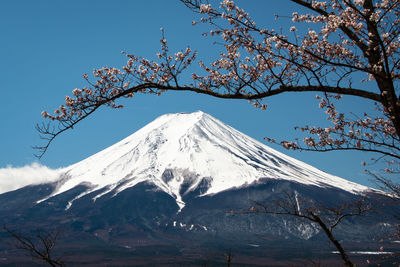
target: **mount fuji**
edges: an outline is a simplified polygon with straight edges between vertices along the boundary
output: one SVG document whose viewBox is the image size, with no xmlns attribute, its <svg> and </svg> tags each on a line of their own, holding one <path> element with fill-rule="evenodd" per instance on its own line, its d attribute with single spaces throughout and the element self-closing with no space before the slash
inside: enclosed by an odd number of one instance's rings
<svg viewBox="0 0 400 267">
<path fill-rule="evenodd" d="M 163 115 L 123 140 L 75 164 L 60 170 L 59 178 L 55 182 L 28 186 L 12 191 L 0 194 L 0 219 L 7 227 L 27 230 L 60 228 L 68 234 L 66 238 L 69 250 L 86 247 L 89 254 L 96 255 L 96 260 L 101 261 L 104 250 L 118 250 L 118 259 L 143 260 L 143 264 L 152 263 L 143 259 L 142 255 L 153 255 L 154 251 L 167 251 L 186 261 L 199 260 L 212 249 L 216 250 L 236 247 L 238 254 L 249 255 L 267 247 L 280 256 L 278 248 L 294 246 L 299 242 L 312 241 L 307 253 L 311 253 L 314 242 L 323 242 L 324 237 L 317 225 L 289 217 L 266 215 L 243 215 L 227 213 L 228 210 L 242 210 L 248 208 L 252 201 L 267 203 L 283 192 L 293 193 L 305 199 L 329 206 L 365 198 L 367 192 L 372 201 L 386 197 L 378 191 L 326 173 L 277 151 L 238 131 L 205 113 L 199 111 L 192 113 L 183 113 Z M 354 242 L 368 242 L 391 231 L 394 222 L 389 215 L 397 212 L 397 207 L 381 215 L 343 221 L 339 226 L 339 237 Z M 0 258 L 9 258 L 7 248 L 0 245 Z M 75 263 L 82 263 L 82 258 L 74 257 Z M 305 257 L 294 253 L 293 257 Z"/>
<path fill-rule="evenodd" d="M 201 196 L 219 193 L 225 190 L 243 187 L 258 181 L 262 178 L 279 179 L 310 185 L 340 189 L 356 194 L 371 189 L 335 176 L 330 175 L 304 163 L 287 156 L 249 137 L 205 113 L 200 111 L 192 113 L 167 114 L 158 118 L 130 136 L 100 152 L 63 170 L 55 191 L 41 201 L 62 193 L 82 184 L 86 185 L 88 189 L 69 202 L 66 210 L 70 207 L 75 200 L 93 192 L 102 190 L 93 197 L 94 202 L 97 198 L 111 192 L 115 195 L 142 182 L 152 183 L 175 199 L 181 210 L 185 206 L 184 197 L 197 189 L 201 186 Z"/>
</svg>

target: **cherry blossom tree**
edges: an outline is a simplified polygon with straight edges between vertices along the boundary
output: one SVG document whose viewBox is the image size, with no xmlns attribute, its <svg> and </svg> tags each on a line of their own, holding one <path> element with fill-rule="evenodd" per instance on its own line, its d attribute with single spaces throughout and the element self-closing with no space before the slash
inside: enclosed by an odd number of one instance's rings
<svg viewBox="0 0 400 267">
<path fill-rule="evenodd" d="M 159 95 L 167 91 L 189 91 L 224 99 L 241 99 L 250 101 L 256 108 L 267 109 L 267 98 L 290 92 L 316 92 L 320 108 L 324 110 L 331 125 L 327 127 L 308 125 L 296 128 L 303 137 L 292 141 L 276 141 L 268 137 L 267 141 L 280 143 L 284 148 L 325 152 L 335 150 L 357 150 L 377 153 L 371 162 L 384 161 L 388 165 L 384 172 L 396 174 L 400 171 L 400 102 L 399 98 L 400 40 L 400 4 L 398 0 L 331 0 L 323 1 L 301 0 L 289 0 L 305 12 L 290 14 L 292 25 L 280 31 L 259 26 L 251 16 L 232 1 L 226 0 L 214 4 L 201 0 L 180 0 L 199 18 L 191 24 L 202 23 L 209 26 L 210 31 L 205 34 L 216 38 L 223 45 L 221 55 L 209 64 L 197 59 L 197 53 L 189 48 L 174 53 L 170 52 L 163 33 L 161 40 L 161 51 L 157 54 L 158 60 L 152 60 L 126 53 L 127 64 L 121 68 L 105 67 L 95 70 L 92 75 L 84 74 L 83 78 L 88 82 L 86 87 L 73 89 L 72 96 L 65 97 L 65 103 L 55 110 L 53 115 L 43 110 L 42 115 L 51 122 L 40 124 L 37 128 L 47 142 L 38 148 L 40 157 L 44 154 L 54 139 L 60 134 L 70 129 L 101 107 L 122 108 L 117 102 L 120 98 L 130 98 L 137 94 L 152 94 Z M 348 96 L 366 99 L 369 104 L 368 110 L 375 109 L 371 114 L 349 114 L 339 112 L 336 108 L 338 101 L 345 101 L 342 96 Z M 192 64 L 199 64 L 201 70 L 194 73 Z M 192 80 L 182 84 L 182 77 Z"/>
</svg>

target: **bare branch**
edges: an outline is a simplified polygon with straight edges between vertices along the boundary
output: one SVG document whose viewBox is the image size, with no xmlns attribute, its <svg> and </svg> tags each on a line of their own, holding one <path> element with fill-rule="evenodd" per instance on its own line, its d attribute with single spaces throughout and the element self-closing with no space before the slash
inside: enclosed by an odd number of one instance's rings
<svg viewBox="0 0 400 267">
<path fill-rule="evenodd" d="M 15 248 L 22 250 L 27 251 L 33 259 L 37 259 L 46 263 L 53 267 L 60 266 L 60 267 L 65 266 L 65 264 L 60 257 L 56 259 L 53 259 L 52 252 L 57 241 L 60 235 L 60 231 L 44 233 L 38 232 L 35 238 L 39 241 L 37 245 L 33 240 L 33 238 L 27 237 L 10 230 L 4 224 L 3 228 L 8 234 L 16 240 Z"/>
<path fill-rule="evenodd" d="M 346 203 L 336 207 L 326 207 L 316 203 L 308 199 L 302 199 L 295 195 L 287 192 L 283 192 L 285 195 L 268 202 L 271 204 L 265 205 L 257 201 L 252 201 L 253 205 L 247 210 L 237 212 L 233 211 L 234 213 L 247 214 L 257 214 L 261 213 L 266 214 L 292 216 L 310 221 L 311 222 L 318 224 L 330 241 L 338 250 L 346 266 L 355 266 L 351 261 L 339 241 L 334 237 L 333 232 L 334 228 L 342 222 L 346 218 L 357 216 L 363 216 L 371 210 L 371 206 L 364 199 L 354 202 Z"/>
</svg>

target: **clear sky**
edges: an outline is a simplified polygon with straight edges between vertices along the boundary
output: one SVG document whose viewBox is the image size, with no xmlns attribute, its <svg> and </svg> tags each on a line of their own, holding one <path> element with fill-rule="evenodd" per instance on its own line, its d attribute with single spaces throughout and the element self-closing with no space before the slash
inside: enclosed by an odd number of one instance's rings
<svg viewBox="0 0 400 267">
<path fill-rule="evenodd" d="M 74 89 L 86 85 L 81 75 L 103 66 L 122 67 L 126 60 L 120 51 L 126 51 L 140 56 L 153 58 L 160 47 L 160 27 L 164 28 L 172 52 L 189 47 L 199 51 L 199 57 L 206 61 L 212 60 L 220 48 L 212 39 L 202 37 L 201 33 L 207 30 L 202 26 L 191 26 L 194 14 L 177 0 L 115 1 L 93 1 L 59 0 L 21 1 L 0 1 L 0 75 L 1 79 L 0 88 L 1 95 L 0 168 L 26 166 L 38 161 L 34 156 L 33 146 L 43 144 L 34 128 L 36 123 L 42 122 L 41 110 L 52 111 L 64 102 L 64 97 Z M 314 94 L 291 94 L 274 97 L 265 102 L 270 106 L 266 111 L 255 109 L 245 101 L 222 100 L 191 93 L 167 93 L 159 97 L 141 95 L 122 102 L 126 107 L 122 110 L 113 110 L 105 108 L 70 131 L 57 138 L 39 163 L 52 168 L 64 167 L 77 162 L 111 145 L 134 132 L 162 114 L 180 112 L 204 111 L 250 136 L 263 142 L 263 137 L 292 140 L 295 136 L 294 126 L 325 123 L 325 114 L 318 109 Z M 370 185 L 368 176 L 364 175 L 361 162 L 371 157 L 361 153 L 321 153 L 288 151 L 272 144 L 272 147 L 329 173 L 364 184 Z M 277 29 L 281 26 L 285 28 L 290 24 L 290 19 L 275 20 L 274 14 L 289 15 L 296 10 L 292 4 L 285 0 L 268 1 L 236 1 L 249 12 L 259 25 Z M 361 110 L 366 103 L 355 98 L 344 100 L 343 109 Z"/>
</svg>

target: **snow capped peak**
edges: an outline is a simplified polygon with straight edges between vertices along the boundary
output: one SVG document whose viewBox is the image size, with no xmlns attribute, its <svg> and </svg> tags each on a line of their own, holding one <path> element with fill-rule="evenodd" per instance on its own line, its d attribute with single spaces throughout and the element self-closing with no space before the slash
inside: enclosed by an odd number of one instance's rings
<svg viewBox="0 0 400 267">
<path fill-rule="evenodd" d="M 363 192 L 369 188 L 323 172 L 311 166 L 287 156 L 255 140 L 201 111 L 190 113 L 167 114 L 159 117 L 130 136 L 82 161 L 66 168 L 58 187 L 52 195 L 60 194 L 80 184 L 90 184 L 89 189 L 77 198 L 99 189 L 104 190 L 94 197 L 94 201 L 108 192 L 118 193 L 141 182 L 150 182 L 176 199 L 178 205 L 183 208 L 185 195 L 196 190 L 201 195 L 214 194 L 226 190 L 251 184 L 262 178 L 279 179 L 284 179 L 300 183 L 316 185 L 322 187 L 335 187 L 355 193 Z"/>
</svg>

